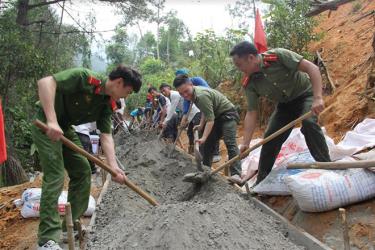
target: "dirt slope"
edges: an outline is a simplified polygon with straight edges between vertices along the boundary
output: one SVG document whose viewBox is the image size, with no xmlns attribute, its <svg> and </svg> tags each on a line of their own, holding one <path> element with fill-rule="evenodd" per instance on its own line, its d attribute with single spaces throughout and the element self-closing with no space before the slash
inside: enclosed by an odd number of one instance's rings
<svg viewBox="0 0 375 250">
<path fill-rule="evenodd" d="M 318 50 L 323 49 L 322 56 L 327 66 L 331 77 L 335 85 L 336 89 L 333 95 L 324 97 L 328 110 L 321 115 L 321 124 L 326 127 L 328 134 L 338 142 L 346 132 L 362 121 L 366 117 L 375 117 L 375 103 L 357 95 L 365 90 L 368 79 L 368 74 L 375 71 L 375 57 L 372 45 L 375 29 L 375 18 L 368 16 L 356 22 L 355 20 L 372 10 L 375 10 L 375 1 L 371 0 L 358 0 L 341 6 L 329 15 L 327 11 L 316 17 L 319 23 L 315 32 L 322 34 L 322 38 L 317 42 L 313 42 L 310 46 L 310 51 L 313 55 Z M 222 92 L 236 105 L 242 108 L 242 110 L 246 110 L 246 100 L 243 92 L 239 87 L 234 85 L 231 82 L 227 81 L 220 84 L 217 89 Z M 261 124 L 260 131 L 265 129 L 267 121 L 272 109 L 267 102 L 262 107 L 262 121 L 257 125 Z"/>
<path fill-rule="evenodd" d="M 375 70 L 373 62 L 374 60 L 374 52 L 372 47 L 372 43 L 375 29 L 375 19 L 369 16 L 356 22 L 354 21 L 371 10 L 375 10 L 375 1 L 371 0 L 359 0 L 340 6 L 338 10 L 330 13 L 326 12 L 317 17 L 319 24 L 317 28 L 317 32 L 323 32 L 323 38 L 319 41 L 311 44 L 311 53 L 323 48 L 322 56 L 326 63 L 330 74 L 337 88 L 334 94 L 326 97 L 326 106 L 330 108 L 321 116 L 321 120 L 328 132 L 337 142 L 343 135 L 366 117 L 375 117 L 375 113 L 368 111 L 368 100 L 357 95 L 364 91 L 367 83 L 368 73 Z M 357 7 L 359 10 L 355 11 Z"/>
</svg>

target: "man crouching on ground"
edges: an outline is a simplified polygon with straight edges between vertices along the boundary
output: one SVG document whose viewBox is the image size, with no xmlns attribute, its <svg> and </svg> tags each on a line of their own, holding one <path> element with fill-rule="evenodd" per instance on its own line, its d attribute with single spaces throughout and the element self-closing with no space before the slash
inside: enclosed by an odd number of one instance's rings
<svg viewBox="0 0 375 250">
<path fill-rule="evenodd" d="M 222 136 L 228 152 L 229 159 L 231 159 L 239 154 L 239 150 L 236 141 L 237 125 L 239 121 L 239 116 L 234 106 L 223 94 L 216 90 L 208 88 L 196 86 L 193 86 L 187 75 L 178 75 L 174 80 L 174 86 L 184 99 L 191 101 L 199 108 L 202 113 L 200 124 L 196 127 L 200 132 L 203 131 L 202 137 L 197 140 L 202 146 L 203 164 L 209 167 L 211 167 L 215 146 Z M 241 175 L 241 166 L 239 161 L 237 161 L 232 165 L 231 172 L 232 175 Z"/>
<path fill-rule="evenodd" d="M 137 71 L 120 65 L 109 74 L 108 79 L 88 69 L 82 68 L 69 69 L 41 79 L 38 82 L 39 105 L 36 118 L 46 123 L 48 127 L 46 135 L 35 126 L 32 127 L 32 136 L 38 150 L 43 173 L 42 191 L 40 209 L 40 221 L 38 233 L 38 249 L 61 249 L 58 243 L 60 239 L 61 229 L 66 230 L 65 223 L 61 226 L 60 216 L 57 210 L 58 199 L 64 185 L 64 168 L 67 172 L 70 180 L 68 194 L 68 200 L 71 204 L 73 221 L 77 220 L 86 210 L 88 206 L 90 191 L 91 174 L 89 162 L 86 158 L 64 146 L 60 140 L 62 135 L 81 147 L 81 143 L 72 126 L 96 121 L 97 127 L 101 132 L 100 139 L 103 150 L 108 163 L 115 171 L 117 175 L 111 178 L 116 182 L 123 184 L 127 175 L 118 167 L 115 156 L 114 142 L 111 133 L 111 115 L 116 106 L 115 101 L 121 98 L 125 98 L 133 92 L 138 92 L 141 86 L 141 76 Z"/>
</svg>

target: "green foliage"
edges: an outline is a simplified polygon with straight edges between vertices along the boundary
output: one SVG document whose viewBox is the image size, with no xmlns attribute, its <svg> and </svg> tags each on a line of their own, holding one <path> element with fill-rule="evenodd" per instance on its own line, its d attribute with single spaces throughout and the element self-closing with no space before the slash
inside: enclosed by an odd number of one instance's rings
<svg viewBox="0 0 375 250">
<path fill-rule="evenodd" d="M 111 43 L 106 46 L 106 53 L 108 60 L 109 58 L 110 63 L 115 65 L 123 63 L 129 65 L 133 64 L 134 56 L 132 52 L 129 48 L 130 43 L 129 41 L 129 37 L 126 31 L 122 29 L 118 28 L 116 30 L 116 34 L 112 37 L 111 42 Z"/>
<path fill-rule="evenodd" d="M 185 37 L 186 26 L 181 20 L 176 17 L 177 13 L 175 12 L 169 12 L 166 17 L 166 26 L 160 29 L 160 43 L 159 47 L 160 53 L 160 58 L 165 61 L 169 64 L 178 60 L 182 53 L 181 48 L 182 41 Z"/>
<path fill-rule="evenodd" d="M 145 74 L 149 75 L 156 74 L 159 72 L 161 72 L 166 68 L 162 61 L 150 57 L 150 58 L 145 59 L 145 60 L 140 66 L 140 70 Z"/>
<path fill-rule="evenodd" d="M 266 20 L 266 29 L 268 44 L 269 48 L 275 48 L 279 47 L 288 49 L 309 57 L 307 45 L 312 41 L 318 40 L 318 36 L 314 32 L 314 28 L 316 25 L 316 21 L 312 18 L 306 18 L 305 14 L 309 11 L 310 5 L 310 1 L 308 0 L 293 1 L 287 0 L 264 0 L 263 2 L 270 4 L 270 12 L 265 16 Z"/>
<path fill-rule="evenodd" d="M 30 130 L 31 123 L 35 116 L 36 109 L 34 103 L 38 100 L 36 83 L 38 79 L 63 69 L 75 66 L 74 63 L 77 54 L 84 54 L 84 49 L 86 49 L 86 53 L 90 53 L 88 47 L 89 42 L 86 36 L 74 31 L 78 31 L 74 27 L 67 25 L 62 25 L 59 30 L 59 18 L 53 11 L 46 6 L 33 9 L 28 12 L 28 21 L 45 20 L 43 24 L 43 29 L 40 29 L 40 24 L 25 26 L 20 26 L 16 24 L 17 5 L 15 0 L 14 5 L 8 4 L 5 9 L 1 9 L 0 18 L 0 95 L 3 99 L 3 106 L 5 113 L 6 133 L 8 149 L 9 154 L 18 157 L 25 169 L 35 165 L 32 159 L 30 160 L 29 152 L 32 142 Z M 59 37 L 55 32 L 64 32 Z"/>
<path fill-rule="evenodd" d="M 127 98 L 126 102 L 127 108 L 129 112 L 134 109 L 145 105 L 147 91 L 150 86 L 153 86 L 157 88 L 163 83 L 169 83 L 171 86 L 174 78 L 174 70 L 168 67 L 160 60 L 152 58 L 146 58 L 140 66 L 140 71 L 143 77 L 143 84 L 141 89 L 138 94 L 134 94 Z"/>
<path fill-rule="evenodd" d="M 246 30 L 228 30 L 225 36 L 218 36 L 211 30 L 207 30 L 203 33 L 198 33 L 194 41 L 196 53 L 196 64 L 200 71 L 200 75 L 208 81 L 210 85 L 214 88 L 222 82 L 226 80 L 234 80 L 238 78 L 238 74 L 229 56 L 230 51 L 235 44 L 243 40 L 244 35 L 246 34 Z"/>
<path fill-rule="evenodd" d="M 156 41 L 155 37 L 151 32 L 147 32 L 141 37 L 137 45 L 138 58 L 142 59 L 149 56 L 155 56 L 156 54 Z"/>
</svg>

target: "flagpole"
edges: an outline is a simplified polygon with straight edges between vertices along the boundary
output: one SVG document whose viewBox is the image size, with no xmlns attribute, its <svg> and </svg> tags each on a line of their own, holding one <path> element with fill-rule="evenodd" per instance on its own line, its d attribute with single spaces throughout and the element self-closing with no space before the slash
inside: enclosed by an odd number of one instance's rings
<svg viewBox="0 0 375 250">
<path fill-rule="evenodd" d="M 256 18 L 256 9 L 255 0 L 252 0 L 253 4 L 254 18 L 254 22 Z"/>
</svg>

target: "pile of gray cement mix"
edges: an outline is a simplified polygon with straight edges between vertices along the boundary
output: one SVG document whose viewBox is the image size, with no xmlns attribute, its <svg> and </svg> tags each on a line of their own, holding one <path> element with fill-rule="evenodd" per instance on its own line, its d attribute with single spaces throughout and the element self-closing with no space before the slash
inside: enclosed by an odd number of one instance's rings
<svg viewBox="0 0 375 250">
<path fill-rule="evenodd" d="M 178 152 L 174 152 L 171 157 L 167 157 L 170 147 L 163 142 L 157 140 L 155 135 L 142 133 L 132 136 L 119 135 L 116 139 L 116 153 L 125 167 L 129 178 L 156 199 L 162 205 L 153 207 L 127 187 L 112 183 L 108 189 L 97 211 L 96 223 L 89 235 L 88 249 L 171 249 L 175 250 L 188 249 L 305 249 L 288 240 L 286 230 L 282 224 L 274 218 L 263 213 L 240 195 L 236 189 L 226 183 L 219 177 L 215 177 L 205 184 L 197 187 L 193 184 L 182 182 L 183 175 L 197 171 L 190 158 Z"/>
</svg>

